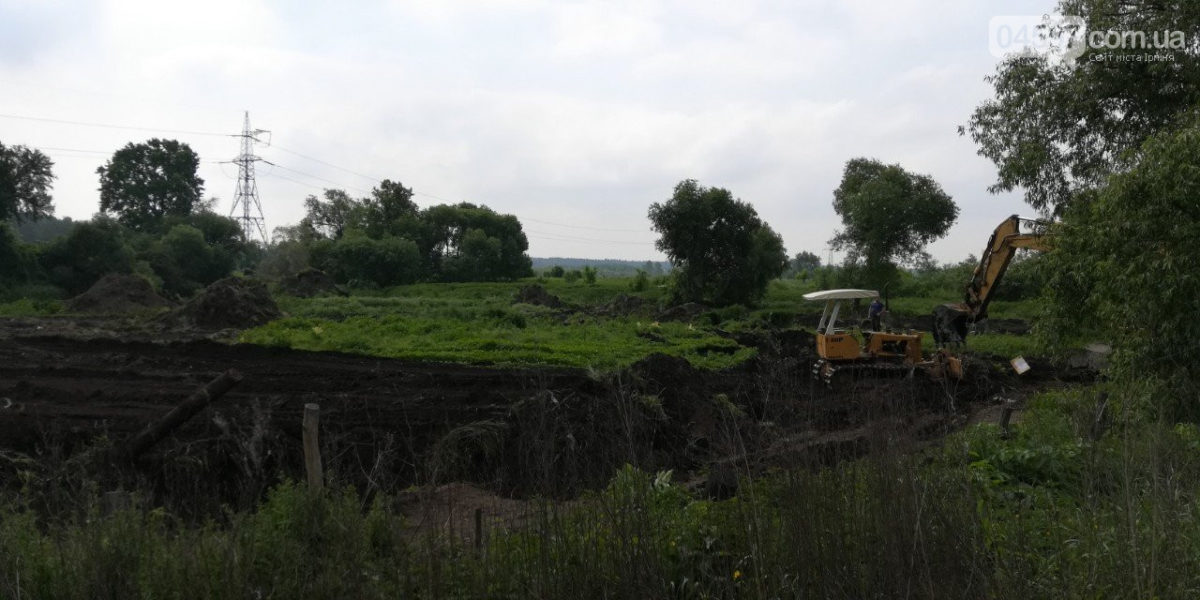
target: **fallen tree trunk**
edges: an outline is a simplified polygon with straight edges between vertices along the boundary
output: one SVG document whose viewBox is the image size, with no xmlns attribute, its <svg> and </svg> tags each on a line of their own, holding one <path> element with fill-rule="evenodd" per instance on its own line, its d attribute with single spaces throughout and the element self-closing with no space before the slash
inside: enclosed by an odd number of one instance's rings
<svg viewBox="0 0 1200 600">
<path fill-rule="evenodd" d="M 178 427 L 186 422 L 215 399 L 219 398 L 243 380 L 243 374 L 231 368 L 199 389 L 160 419 L 150 424 L 125 445 L 121 454 L 129 460 L 135 460 Z"/>
</svg>

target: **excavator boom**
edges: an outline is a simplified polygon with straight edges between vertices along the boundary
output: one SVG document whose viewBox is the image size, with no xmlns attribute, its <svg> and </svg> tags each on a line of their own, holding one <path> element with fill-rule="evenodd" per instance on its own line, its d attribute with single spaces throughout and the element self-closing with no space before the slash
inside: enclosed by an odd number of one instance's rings
<svg viewBox="0 0 1200 600">
<path fill-rule="evenodd" d="M 938 346 L 964 342 L 971 323 L 987 318 L 987 309 L 997 287 L 1002 279 L 1018 249 L 1047 250 L 1046 236 L 1039 231 L 1021 232 L 1022 223 L 1039 223 L 1012 215 L 1000 224 L 992 234 L 965 290 L 963 303 L 941 305 L 934 310 L 933 335 Z"/>
</svg>

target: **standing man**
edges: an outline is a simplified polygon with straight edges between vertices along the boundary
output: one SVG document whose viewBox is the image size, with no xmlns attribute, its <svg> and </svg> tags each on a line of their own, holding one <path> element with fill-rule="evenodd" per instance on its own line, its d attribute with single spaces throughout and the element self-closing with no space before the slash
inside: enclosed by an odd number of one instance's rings
<svg viewBox="0 0 1200 600">
<path fill-rule="evenodd" d="M 884 309 L 884 305 L 878 297 L 876 297 L 871 304 L 869 308 L 868 315 L 871 322 L 872 331 L 881 331 L 881 315 Z"/>
</svg>

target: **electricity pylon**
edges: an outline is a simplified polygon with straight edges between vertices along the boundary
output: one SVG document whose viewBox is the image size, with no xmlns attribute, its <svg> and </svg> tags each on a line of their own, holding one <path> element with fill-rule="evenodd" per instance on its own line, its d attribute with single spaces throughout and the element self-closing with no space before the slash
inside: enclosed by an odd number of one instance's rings
<svg viewBox="0 0 1200 600">
<path fill-rule="evenodd" d="M 269 243 L 255 179 L 255 163 L 262 160 L 253 154 L 253 144 L 256 142 L 269 144 L 269 131 L 259 129 L 251 130 L 249 116 L 246 110 L 243 131 L 241 135 L 241 153 L 233 162 L 238 165 L 238 177 L 234 200 L 230 213 L 231 217 L 240 222 L 245 239 L 249 241 L 259 237 L 265 246 Z M 264 134 L 268 134 L 266 142 L 258 137 Z M 234 216 L 241 206 L 241 216 Z"/>
</svg>

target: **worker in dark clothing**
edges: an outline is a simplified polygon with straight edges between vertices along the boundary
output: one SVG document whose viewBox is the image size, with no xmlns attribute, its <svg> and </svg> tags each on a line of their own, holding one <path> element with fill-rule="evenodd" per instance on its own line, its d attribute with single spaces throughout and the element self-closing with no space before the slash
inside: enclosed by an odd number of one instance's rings
<svg viewBox="0 0 1200 600">
<path fill-rule="evenodd" d="M 884 305 L 877 296 L 871 304 L 868 311 L 868 316 L 871 322 L 872 331 L 881 331 L 881 316 L 884 309 Z"/>
</svg>

